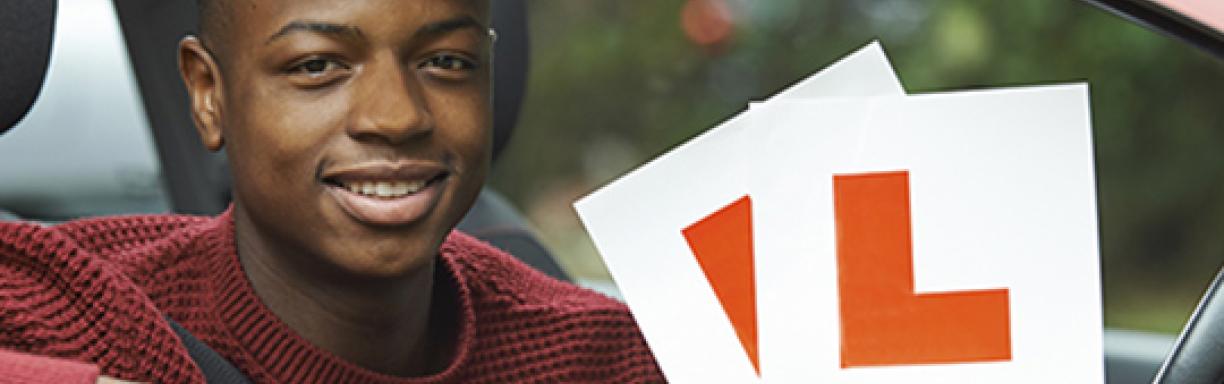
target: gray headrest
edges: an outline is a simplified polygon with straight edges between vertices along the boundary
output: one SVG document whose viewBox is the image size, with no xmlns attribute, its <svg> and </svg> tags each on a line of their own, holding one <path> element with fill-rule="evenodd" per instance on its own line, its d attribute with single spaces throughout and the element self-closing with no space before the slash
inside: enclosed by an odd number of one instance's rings
<svg viewBox="0 0 1224 384">
<path fill-rule="evenodd" d="M 41 90 L 49 59 L 55 21 L 56 1 L 50 0 L 2 0 L 0 4 L 0 134 L 5 132 L 25 116 Z"/>
<path fill-rule="evenodd" d="M 525 0 L 493 0 L 491 4 L 492 27 L 497 31 L 498 36 L 494 50 L 495 69 L 494 78 L 494 141 L 493 155 L 496 159 L 508 142 L 515 128 L 525 92 L 529 61 L 529 44 L 526 7 Z"/>
</svg>

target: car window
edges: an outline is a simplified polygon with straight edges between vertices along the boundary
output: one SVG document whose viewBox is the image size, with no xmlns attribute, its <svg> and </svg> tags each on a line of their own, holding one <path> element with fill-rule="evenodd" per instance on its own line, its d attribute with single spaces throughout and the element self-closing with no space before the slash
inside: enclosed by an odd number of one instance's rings
<svg viewBox="0 0 1224 384">
<path fill-rule="evenodd" d="M 1220 263 L 1224 243 L 1224 150 L 1224 110 L 1218 101 L 1224 90 L 1224 63 L 1205 52 L 1080 1 L 874 0 L 852 1 L 806 0 L 749 0 L 530 2 L 532 49 L 528 93 L 518 131 L 492 177 L 493 186 L 509 195 L 526 213 L 569 272 L 586 283 L 606 287 L 610 279 L 570 205 L 577 198 L 745 108 L 747 103 L 765 97 L 875 38 L 883 43 L 908 91 L 918 92 L 1087 81 L 1091 88 L 1098 192 L 1106 326 L 1174 333 L 1180 329 Z"/>
</svg>

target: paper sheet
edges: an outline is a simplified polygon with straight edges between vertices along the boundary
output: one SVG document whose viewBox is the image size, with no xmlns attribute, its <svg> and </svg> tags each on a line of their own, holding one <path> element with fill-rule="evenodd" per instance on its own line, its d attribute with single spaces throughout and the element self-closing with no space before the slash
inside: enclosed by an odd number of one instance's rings
<svg viewBox="0 0 1224 384">
<path fill-rule="evenodd" d="M 669 381 L 678 383 L 753 382 L 758 379 L 756 370 L 681 231 L 722 207 L 747 194 L 745 147 L 746 111 L 635 170 L 575 203 L 575 207 L 635 317 L 650 347 Z M 844 96 L 903 95 L 902 88 L 878 43 L 872 43 L 778 95 L 776 100 Z"/>
<path fill-rule="evenodd" d="M 1103 383 L 1101 306 L 1092 145 L 1088 93 L 1084 84 L 853 100 L 778 102 L 755 106 L 751 128 L 756 138 L 749 180 L 755 205 L 760 341 L 764 378 L 771 382 L 908 383 Z M 900 171 L 908 174 L 914 294 L 918 295 L 1004 289 L 1009 345 L 1008 358 L 957 361 L 847 366 L 847 326 L 840 310 L 846 289 L 838 284 L 847 265 L 839 265 L 839 248 L 849 244 L 834 193 L 835 177 Z M 954 334 L 979 325 L 965 319 L 977 314 L 946 312 L 926 327 L 932 335 L 949 326 Z M 910 356 L 931 356 L 947 337 L 935 337 Z M 906 348 L 878 348 L 865 354 L 896 358 Z M 879 225 L 870 245 L 886 241 L 884 225 Z M 911 317 L 905 309 L 887 308 L 900 318 Z"/>
</svg>

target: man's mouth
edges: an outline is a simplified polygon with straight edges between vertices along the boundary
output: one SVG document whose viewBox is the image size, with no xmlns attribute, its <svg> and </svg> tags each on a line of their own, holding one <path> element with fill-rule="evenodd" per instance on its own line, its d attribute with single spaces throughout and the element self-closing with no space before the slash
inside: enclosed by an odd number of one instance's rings
<svg viewBox="0 0 1224 384">
<path fill-rule="evenodd" d="M 427 180 L 353 180 L 349 181 L 333 180 L 325 180 L 326 183 L 343 189 L 349 192 L 369 197 L 392 199 L 406 196 L 418 193 L 425 188 L 431 183 L 436 182 L 438 178 Z"/>
<path fill-rule="evenodd" d="M 404 225 L 420 220 L 429 214 L 436 206 L 451 174 L 447 168 L 437 163 L 423 162 L 374 162 L 336 168 L 324 173 L 322 179 L 328 193 L 348 215 L 360 222 L 375 225 Z"/>
</svg>

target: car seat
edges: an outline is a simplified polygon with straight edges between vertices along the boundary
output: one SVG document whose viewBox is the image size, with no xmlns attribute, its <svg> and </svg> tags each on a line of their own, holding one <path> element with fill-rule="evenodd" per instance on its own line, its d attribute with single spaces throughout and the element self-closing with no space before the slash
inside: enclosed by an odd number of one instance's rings
<svg viewBox="0 0 1224 384">
<path fill-rule="evenodd" d="M 27 114 L 41 90 L 50 56 L 51 43 L 54 30 L 54 21 L 56 2 L 43 0 L 5 0 L 0 6 L 0 52 L 5 52 L 0 58 L 0 68 L 4 68 L 4 73 L 0 75 L 0 135 L 11 128 Z"/>
</svg>

